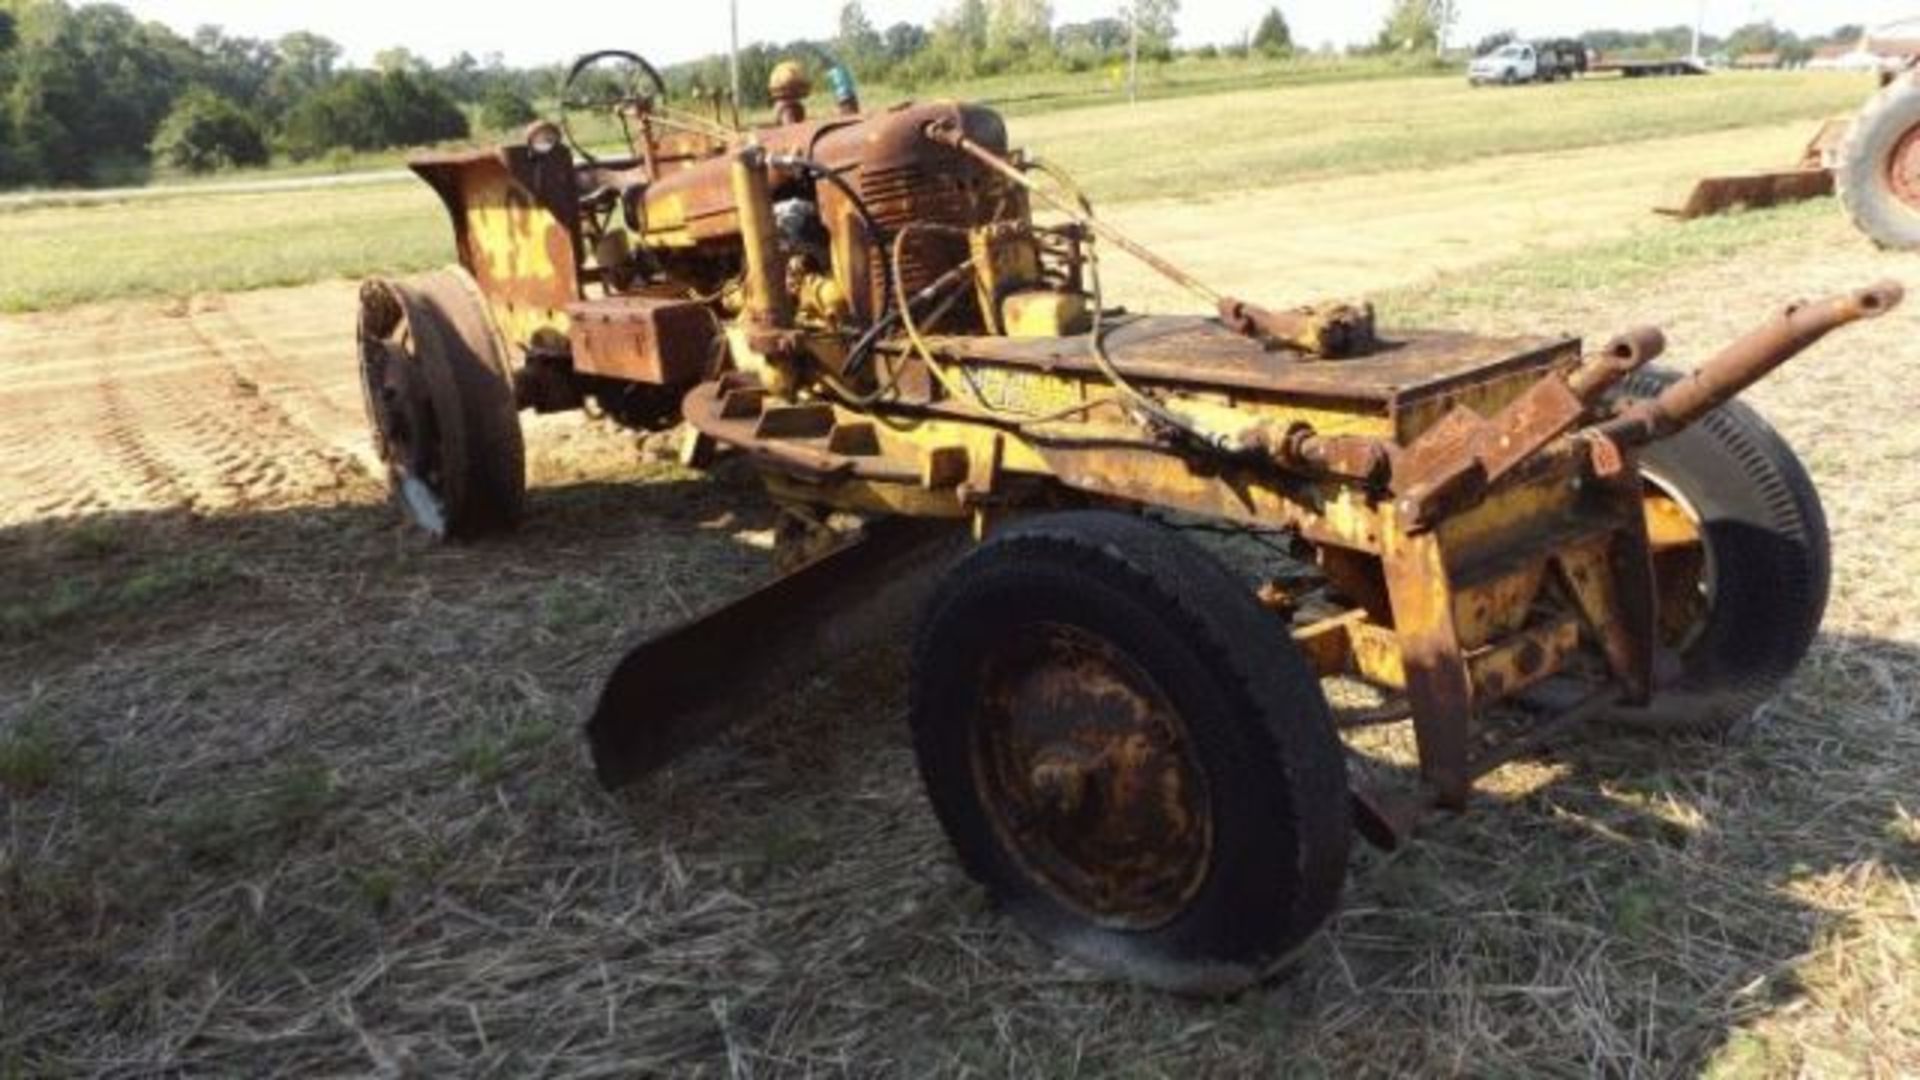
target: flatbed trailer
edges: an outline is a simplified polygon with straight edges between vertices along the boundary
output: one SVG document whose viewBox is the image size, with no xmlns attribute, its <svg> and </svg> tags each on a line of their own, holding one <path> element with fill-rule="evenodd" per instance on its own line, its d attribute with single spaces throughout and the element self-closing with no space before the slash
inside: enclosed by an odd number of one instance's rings
<svg viewBox="0 0 1920 1080">
<path fill-rule="evenodd" d="M 1698 75 L 1708 74 L 1708 69 L 1697 60 L 1690 58 L 1644 60 L 1609 60 L 1602 58 L 1588 65 L 1586 74 L 1591 75 L 1615 73 L 1624 78 L 1660 77 Z"/>
</svg>

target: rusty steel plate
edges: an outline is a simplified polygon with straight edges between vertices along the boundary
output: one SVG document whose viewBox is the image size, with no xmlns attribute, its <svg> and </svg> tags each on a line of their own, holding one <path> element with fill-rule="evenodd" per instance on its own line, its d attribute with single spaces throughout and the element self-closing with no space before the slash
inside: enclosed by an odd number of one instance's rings
<svg viewBox="0 0 1920 1080">
<path fill-rule="evenodd" d="M 1124 375 L 1144 381 L 1230 387 L 1333 402 L 1374 404 L 1393 409 L 1508 373 L 1549 369 L 1563 361 L 1578 343 L 1566 338 L 1489 338 L 1465 333 L 1425 332 L 1393 334 L 1371 355 L 1330 361 L 1291 351 L 1269 349 L 1210 318 L 1178 316 L 1132 316 L 1112 320 L 1104 340 L 1108 355 Z M 1060 338 L 936 338 L 929 341 L 935 352 L 952 359 L 1072 372 L 1097 373 L 1087 336 Z"/>
</svg>

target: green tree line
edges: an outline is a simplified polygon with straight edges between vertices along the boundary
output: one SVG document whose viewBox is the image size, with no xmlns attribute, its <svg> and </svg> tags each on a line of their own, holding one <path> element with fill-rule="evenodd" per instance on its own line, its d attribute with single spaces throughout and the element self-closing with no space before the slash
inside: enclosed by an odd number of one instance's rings
<svg viewBox="0 0 1920 1080">
<path fill-rule="evenodd" d="M 315 33 L 292 33 L 274 42 L 238 37 L 207 27 L 186 38 L 157 22 L 143 22 L 115 4 L 70 5 L 62 0 L 0 0 L 0 186 L 55 185 L 139 181 L 156 165 L 189 171 L 265 164 L 275 151 L 300 160 L 340 149 L 369 150 L 463 138 L 470 134 L 469 112 L 503 125 L 531 116 L 530 98 L 554 90 L 555 69 L 519 71 L 464 55 L 437 69 L 397 52 L 394 63 L 365 70 L 343 67 L 341 46 Z"/>
</svg>

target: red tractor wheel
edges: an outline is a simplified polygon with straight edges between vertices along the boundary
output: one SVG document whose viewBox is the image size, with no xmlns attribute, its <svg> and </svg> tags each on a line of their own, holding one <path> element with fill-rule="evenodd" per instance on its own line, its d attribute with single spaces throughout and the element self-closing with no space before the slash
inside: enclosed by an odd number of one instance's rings
<svg viewBox="0 0 1920 1080">
<path fill-rule="evenodd" d="M 1895 80 L 1877 95 L 1855 120 L 1842 147 L 1837 170 L 1837 188 L 1842 202 L 1857 227 L 1881 247 L 1898 250 L 1920 249 L 1920 74 L 1907 74 Z"/>
</svg>

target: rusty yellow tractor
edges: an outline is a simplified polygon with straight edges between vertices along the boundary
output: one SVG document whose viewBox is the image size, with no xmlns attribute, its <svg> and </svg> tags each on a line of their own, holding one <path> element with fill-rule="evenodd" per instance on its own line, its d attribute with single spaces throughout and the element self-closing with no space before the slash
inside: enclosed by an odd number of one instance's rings
<svg viewBox="0 0 1920 1080">
<path fill-rule="evenodd" d="M 1391 847 L 1429 811 L 1465 807 L 1478 778 L 1585 723 L 1713 728 L 1749 715 L 1795 667 L 1817 631 L 1828 591 L 1828 540 L 1818 496 L 1788 446 L 1735 395 L 1832 330 L 1900 303 L 1894 283 L 1783 310 L 1685 376 L 1649 367 L 1664 341 L 1647 328 L 1602 343 L 1381 329 L 1365 302 L 1270 308 L 1215 292 L 1115 229 L 1056 167 L 1011 146 L 1001 117 L 978 106 L 938 101 L 866 110 L 836 70 L 837 110 L 808 117 L 808 78 L 793 64 L 776 71 L 774 121 L 747 125 L 724 109 L 676 105 L 653 67 L 633 53 L 596 53 L 574 68 L 560 123 L 537 123 L 512 145 L 414 160 L 451 215 L 460 267 L 417 279 L 366 283 L 358 333 L 368 410 L 403 513 L 433 535 L 462 540 L 509 528 L 522 515 L 526 484 L 519 413 L 588 409 L 641 430 L 682 428 L 685 463 L 748 462 L 783 515 L 780 575 L 756 594 L 651 638 L 618 664 L 586 729 L 600 779 L 631 783 L 715 735 L 792 681 L 877 648 L 911 619 L 911 736 L 929 799 L 962 864 L 1012 919 L 1093 969 L 1181 992 L 1231 992 L 1281 969 L 1337 909 L 1353 836 Z M 1102 294 L 1101 256 L 1118 249 L 1206 298 L 1209 315 L 1127 314 Z M 1393 787 L 1359 784 L 1343 727 L 1410 723 L 1418 771 Z M 1322 685 L 1332 678 L 1372 684 L 1383 706 L 1335 716 Z M 1216 534 L 1258 539 L 1265 563 L 1227 552 Z M 612 151 L 572 132 L 620 131 Z"/>
</svg>

